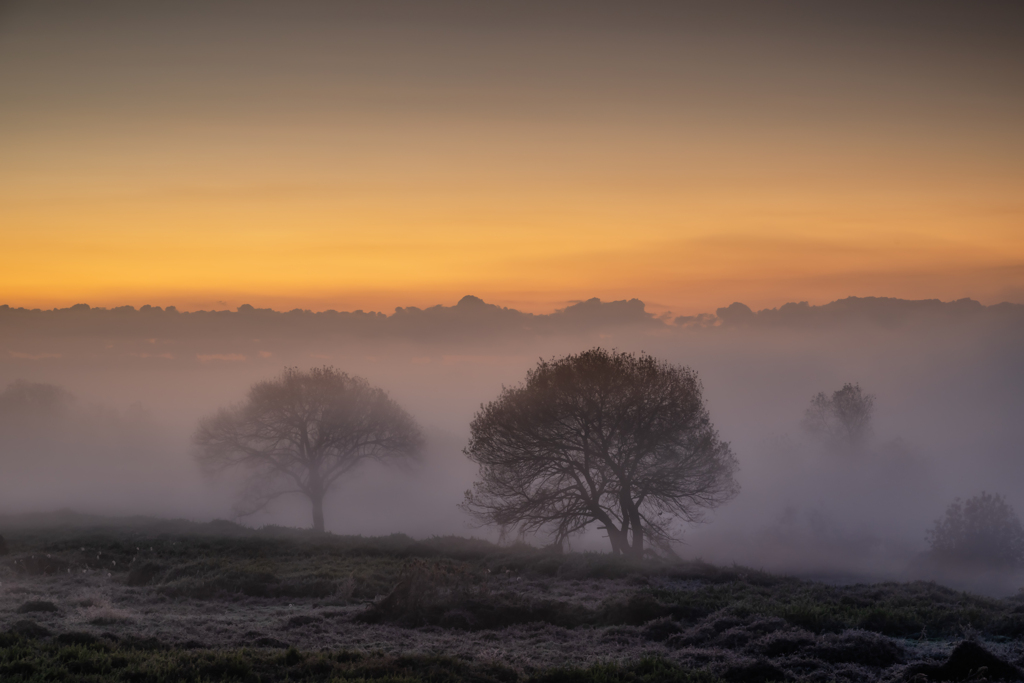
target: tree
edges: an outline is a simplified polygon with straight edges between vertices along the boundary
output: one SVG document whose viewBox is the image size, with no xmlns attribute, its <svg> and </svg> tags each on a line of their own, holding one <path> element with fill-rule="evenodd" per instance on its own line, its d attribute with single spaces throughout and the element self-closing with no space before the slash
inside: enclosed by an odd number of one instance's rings
<svg viewBox="0 0 1024 683">
<path fill-rule="evenodd" d="M 264 508 L 273 499 L 288 493 L 299 493 L 311 500 L 314 531 L 324 531 L 323 499 L 343 476 L 364 460 L 413 456 L 422 445 L 421 432 L 412 418 L 381 389 L 373 387 L 365 380 L 328 367 L 302 372 L 293 368 L 286 369 L 278 379 L 253 384 L 244 403 L 202 419 L 193 438 L 199 462 L 207 469 L 214 471 L 237 465 L 249 468 L 251 475 L 247 491 L 239 508 L 240 515 L 250 514 Z"/>
<path fill-rule="evenodd" d="M 688 368 L 671 365 L 645 354 L 635 355 L 597 348 L 556 360 L 540 362 L 518 387 L 504 388 L 496 400 L 481 407 L 471 424 L 471 437 L 464 453 L 480 467 L 479 478 L 461 506 L 482 521 L 523 534 L 549 530 L 557 545 L 596 521 L 607 531 L 613 553 L 642 558 L 646 539 L 667 551 L 675 520 L 700 521 L 704 510 L 726 502 L 739 491 L 733 477 L 737 464 L 728 444 L 722 441 L 710 420 L 696 373 Z"/>
<path fill-rule="evenodd" d="M 0 393 L 0 416 L 8 417 L 22 421 L 28 418 L 66 416 L 74 403 L 74 396 L 59 386 L 47 384 L 16 380 Z"/>
<path fill-rule="evenodd" d="M 805 414 L 803 425 L 808 432 L 820 436 L 833 443 L 859 447 L 871 433 L 871 422 L 875 397 L 869 394 L 864 394 L 859 384 L 847 383 L 829 397 L 824 392 L 820 392 L 812 398 L 811 403 Z"/>
<path fill-rule="evenodd" d="M 1019 566 L 1024 558 L 1024 528 L 1011 506 L 998 494 L 993 495 L 983 492 L 965 501 L 957 498 L 947 509 L 943 518 L 936 520 L 926 537 L 936 559 L 980 566 L 1010 568 Z"/>
</svg>

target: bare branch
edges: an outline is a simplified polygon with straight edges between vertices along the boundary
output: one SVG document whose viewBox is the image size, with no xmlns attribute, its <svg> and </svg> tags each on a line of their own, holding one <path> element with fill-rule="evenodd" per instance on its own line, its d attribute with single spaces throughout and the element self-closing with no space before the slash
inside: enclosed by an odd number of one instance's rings
<svg viewBox="0 0 1024 683">
<path fill-rule="evenodd" d="M 672 523 L 700 521 L 703 511 L 730 500 L 739 491 L 733 476 L 737 464 L 727 443 L 721 441 L 709 418 L 695 372 L 687 368 L 674 366 L 649 357 L 596 349 L 557 360 L 539 362 L 520 387 L 504 388 L 498 399 L 482 407 L 471 424 L 471 439 L 464 452 L 480 466 L 480 478 L 461 506 L 481 521 L 523 534 L 547 531 L 559 542 L 597 522 L 607 530 L 613 551 L 642 555 L 645 535 L 660 548 L 676 537 Z"/>
<path fill-rule="evenodd" d="M 325 496 L 346 474 L 363 461 L 413 457 L 422 446 L 422 435 L 414 420 L 381 389 L 373 387 L 364 379 L 347 375 L 328 366 L 304 372 L 289 367 L 279 378 L 254 384 L 245 402 L 202 419 L 193 438 L 196 458 L 207 472 L 216 472 L 239 465 L 251 471 L 251 478 L 239 508 L 247 515 L 264 508 L 269 502 L 286 493 L 301 493 L 312 501 L 315 530 L 323 531 L 322 505 Z"/>
</svg>

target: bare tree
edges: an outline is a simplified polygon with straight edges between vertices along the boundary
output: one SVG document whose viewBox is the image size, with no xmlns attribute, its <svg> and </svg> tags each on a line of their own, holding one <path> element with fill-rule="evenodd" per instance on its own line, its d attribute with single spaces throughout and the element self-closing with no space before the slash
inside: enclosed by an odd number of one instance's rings
<svg viewBox="0 0 1024 683">
<path fill-rule="evenodd" d="M 703 511 L 727 501 L 739 491 L 733 477 L 737 464 L 728 444 L 721 441 L 709 418 L 697 374 L 688 368 L 671 365 L 644 354 L 636 355 L 596 349 L 539 364 L 528 373 L 524 385 L 504 389 L 498 399 L 482 407 L 471 424 L 471 439 L 464 453 L 480 466 L 480 478 L 460 506 L 481 520 L 523 534 L 546 530 L 552 532 L 556 545 L 595 522 L 607 530 L 613 553 L 642 558 L 646 539 L 666 551 L 674 537 L 674 521 L 700 521 Z"/>
<path fill-rule="evenodd" d="M 860 447 L 871 433 L 871 422 L 875 397 L 870 394 L 864 394 L 859 384 L 846 383 L 830 397 L 821 391 L 811 399 L 811 405 L 806 411 L 803 423 L 805 430 L 834 443 L 841 443 L 856 447 Z"/>
<path fill-rule="evenodd" d="M 311 500 L 314 531 L 324 531 L 323 500 L 340 479 L 364 460 L 414 456 L 422 444 L 421 432 L 412 418 L 381 389 L 373 387 L 365 380 L 328 367 L 302 372 L 293 368 L 286 369 L 278 379 L 253 384 L 244 403 L 202 419 L 193 438 L 199 462 L 212 472 L 239 464 L 251 470 L 249 485 L 238 508 L 241 516 L 261 510 L 274 499 L 287 493 L 299 493 Z"/>
</svg>

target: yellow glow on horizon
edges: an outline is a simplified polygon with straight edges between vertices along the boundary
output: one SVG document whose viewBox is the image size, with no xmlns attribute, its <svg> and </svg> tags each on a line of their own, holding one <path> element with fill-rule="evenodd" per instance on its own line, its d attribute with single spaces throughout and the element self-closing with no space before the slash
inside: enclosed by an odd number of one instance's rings
<svg viewBox="0 0 1024 683">
<path fill-rule="evenodd" d="M 1007 284 L 1023 285 L 1024 231 L 1017 230 L 1024 211 L 1007 201 L 1003 212 L 991 186 L 944 196 L 888 193 L 876 187 L 860 192 L 833 188 L 769 187 L 708 187 L 646 190 L 564 186 L 551 188 L 523 181 L 514 189 L 441 187 L 433 191 L 348 190 L 321 185 L 297 186 L 286 192 L 209 185 L 204 191 L 160 191 L 151 187 L 119 193 L 79 187 L 62 197 L 23 187 L 1 192 L 4 224 L 20 226 L 4 235 L 5 256 L 0 288 L 8 304 L 46 307 L 83 301 L 96 305 L 159 303 L 199 309 L 216 300 L 290 307 L 391 310 L 394 306 L 454 303 L 463 293 L 541 313 L 569 300 L 598 296 L 604 299 L 640 297 L 655 309 L 694 314 L 739 300 L 763 306 L 816 298 L 818 303 L 850 295 L 997 299 Z"/>
<path fill-rule="evenodd" d="M 192 62 L 160 20 L 140 10 L 139 25 L 166 41 L 151 50 L 98 20 L 90 35 L 68 21 L 64 41 L 41 19 L 1 45 L 0 80 L 18 94 L 0 112 L 0 304 L 46 308 L 83 302 L 99 306 L 175 305 L 182 310 L 240 305 L 376 310 L 455 303 L 465 293 L 532 312 L 548 312 L 573 300 L 641 298 L 653 312 L 700 313 L 740 300 L 756 308 L 803 300 L 820 303 L 851 295 L 1024 301 L 1024 142 L 1012 93 L 914 61 L 866 63 L 813 44 L 807 54 L 832 55 L 827 68 L 780 51 L 766 62 L 747 34 L 707 42 L 678 40 L 672 33 L 601 34 L 535 33 L 527 55 L 518 36 L 456 27 L 337 24 L 331 33 L 314 22 L 290 38 L 280 70 L 264 39 L 278 40 L 275 26 L 227 24 Z M 221 37 L 240 51 L 237 65 Z M 151 61 L 134 68 L 135 53 Z"/>
</svg>

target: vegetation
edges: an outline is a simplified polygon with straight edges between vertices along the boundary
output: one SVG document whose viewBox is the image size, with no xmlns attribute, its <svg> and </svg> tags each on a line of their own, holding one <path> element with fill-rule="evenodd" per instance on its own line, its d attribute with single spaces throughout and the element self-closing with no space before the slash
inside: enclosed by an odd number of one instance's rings
<svg viewBox="0 0 1024 683">
<path fill-rule="evenodd" d="M 128 586 L 145 587 L 165 596 L 201 600 L 221 600 L 241 596 L 261 598 L 322 598 L 334 604 L 366 604 L 362 618 L 371 621 L 397 621 L 413 626 L 439 622 L 442 613 L 458 609 L 469 617 L 447 625 L 459 628 L 499 628 L 516 623 L 542 621 L 565 627 L 638 625 L 663 617 L 690 624 L 710 618 L 777 617 L 790 626 L 821 634 L 859 628 L 897 637 L 956 637 L 967 627 L 988 636 L 1024 636 L 1024 599 L 997 600 L 968 594 L 927 582 L 864 584 L 836 586 L 747 569 L 654 558 L 642 561 L 602 553 L 555 553 L 521 544 L 505 547 L 474 539 L 440 536 L 418 542 L 402 534 L 380 537 L 323 535 L 278 527 L 250 529 L 229 523 L 157 522 L 138 526 L 23 530 L 8 534 L 14 554 L 3 563 L 16 577 L 55 576 L 84 569 L 110 571 Z M 586 608 L 567 600 L 539 600 L 526 589 L 557 581 L 624 580 L 632 587 L 627 595 L 610 595 L 599 604 Z M 481 610 L 482 623 L 473 623 L 473 610 Z"/>
<path fill-rule="evenodd" d="M 574 683 L 710 683 L 720 679 L 707 673 L 689 671 L 665 661 L 650 660 L 628 665 L 596 665 L 586 668 L 565 668 L 524 676 L 507 667 L 491 663 L 475 664 L 449 657 L 433 656 L 393 656 L 346 651 L 330 652 L 304 652 L 291 648 L 283 652 L 254 649 L 217 650 L 169 648 L 156 641 L 119 641 L 84 633 L 64 633 L 48 643 L 14 633 L 0 634 L 0 679 L 7 681 L 75 681 L 81 683 L 116 681 L 157 683 L 218 681 L 247 683 L 283 681 L 339 681 L 387 683 L 412 683 L 419 681 L 434 683 L 498 683 L 570 681 Z"/>
<path fill-rule="evenodd" d="M 498 399 L 481 408 L 471 424 L 471 438 L 465 452 L 480 468 L 480 481 L 467 493 L 464 508 L 484 522 L 525 533 L 551 530 L 556 546 L 595 523 L 607 532 L 613 553 L 643 558 L 646 541 L 670 552 L 668 543 L 675 538 L 672 525 L 679 520 L 698 521 L 704 511 L 731 499 L 739 489 L 733 477 L 737 464 L 728 444 L 720 440 L 703 401 L 701 385 L 694 371 L 646 356 L 595 349 L 537 365 L 521 386 L 504 389 Z"/>
<path fill-rule="evenodd" d="M 835 445 L 860 447 L 871 433 L 871 420 L 873 413 L 875 396 L 868 394 L 864 394 L 859 384 L 846 383 L 842 388 L 836 391 L 829 397 L 822 391 L 812 398 L 810 407 L 806 411 L 803 423 L 805 430 Z"/>
<path fill-rule="evenodd" d="M 33 417 L 38 414 L 66 412 L 74 402 L 74 396 L 64 389 L 55 385 L 29 382 L 24 380 L 16 380 L 8 385 L 4 391 L 0 393 L 0 415 L 20 420 Z"/>
<path fill-rule="evenodd" d="M 304 372 L 289 368 L 276 380 L 256 383 L 250 390 L 246 402 L 232 409 L 224 409 L 202 420 L 193 440 L 198 449 L 198 459 L 208 469 L 219 469 L 239 465 L 248 468 L 252 474 L 246 496 L 239 511 L 243 514 L 256 512 L 281 495 L 299 493 L 311 500 L 314 531 L 324 532 L 323 499 L 343 477 L 364 460 L 413 455 L 422 445 L 422 435 L 414 420 L 381 389 L 373 387 L 364 379 L 350 376 L 331 367 L 323 367 Z"/>
<path fill-rule="evenodd" d="M 206 524 L 138 519 L 111 523 L 64 515 L 39 522 L 0 520 L 12 554 L 0 560 L 0 677 L 4 680 L 244 681 L 311 680 L 458 681 L 761 681 L 791 679 L 862 680 L 899 678 L 902 671 L 951 671 L 964 664 L 926 654 L 967 637 L 985 645 L 980 654 L 1014 671 L 998 645 L 1024 639 L 1024 598 L 987 599 L 924 582 L 834 586 L 747 569 L 655 558 L 643 560 L 598 553 L 556 553 L 520 544 L 504 547 L 473 539 L 441 537 L 418 541 L 402 535 L 375 538 L 349 537 L 272 527 L 254 530 L 223 521 Z M 455 653 L 428 644 L 414 654 L 365 648 L 317 646 L 336 632 L 366 633 L 375 629 L 374 643 L 444 638 L 480 643 L 483 648 Z M 216 629 L 167 631 L 166 616 L 186 613 L 216 620 Z M 102 592 L 112 601 L 107 612 L 81 606 L 77 585 L 86 587 L 91 601 Z M 566 650 L 597 652 L 564 669 Z M 228 613 L 239 615 L 237 628 L 226 621 Z M 154 637 L 149 622 L 164 629 Z M 538 643 L 556 643 L 545 653 Z M 136 616 L 118 616 L 120 608 Z"/>
<path fill-rule="evenodd" d="M 1002 569 L 1010 569 L 1020 566 L 1024 560 L 1024 529 L 1017 515 L 1001 495 L 983 492 L 963 502 L 958 498 L 948 507 L 943 517 L 937 520 L 927 536 L 934 559 L 946 563 Z"/>
</svg>

